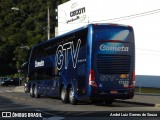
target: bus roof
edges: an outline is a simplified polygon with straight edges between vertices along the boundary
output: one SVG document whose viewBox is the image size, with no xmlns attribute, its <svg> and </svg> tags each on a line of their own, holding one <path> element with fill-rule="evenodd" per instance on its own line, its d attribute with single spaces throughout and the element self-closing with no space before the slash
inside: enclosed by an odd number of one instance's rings
<svg viewBox="0 0 160 120">
<path fill-rule="evenodd" d="M 88 27 L 88 28 L 93 26 L 94 25 L 99 25 L 112 26 L 117 26 L 128 27 L 133 28 L 131 26 L 122 24 L 106 23 L 96 23 L 94 24 L 89 24 L 87 25 L 76 29 L 63 34 L 52 38 L 48 40 L 42 42 L 33 46 L 33 47 L 37 47 L 49 42 L 53 40 L 57 40 L 55 39 L 62 37 L 66 35 L 69 35 L 70 34 L 78 31 L 84 29 Z"/>
</svg>

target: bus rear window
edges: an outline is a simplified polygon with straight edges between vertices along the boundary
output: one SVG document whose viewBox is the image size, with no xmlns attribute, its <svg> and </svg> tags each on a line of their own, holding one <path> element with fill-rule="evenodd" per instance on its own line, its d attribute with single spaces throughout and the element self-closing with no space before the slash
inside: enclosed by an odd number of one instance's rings
<svg viewBox="0 0 160 120">
<path fill-rule="evenodd" d="M 131 27 L 121 26 L 94 26 L 94 31 L 93 31 L 94 33 L 93 38 L 95 41 L 108 42 L 121 42 L 134 43 L 134 38 L 133 29 Z"/>
</svg>

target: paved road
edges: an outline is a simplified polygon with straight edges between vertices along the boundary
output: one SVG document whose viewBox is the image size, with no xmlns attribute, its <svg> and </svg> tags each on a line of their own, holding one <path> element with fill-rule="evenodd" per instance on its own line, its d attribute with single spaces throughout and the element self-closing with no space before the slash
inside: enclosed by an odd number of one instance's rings
<svg viewBox="0 0 160 120">
<path fill-rule="evenodd" d="M 130 111 L 135 112 L 139 111 L 148 112 L 152 112 L 157 113 L 157 111 L 160 111 L 160 108 L 152 106 L 145 104 L 134 104 L 118 102 L 118 101 L 113 103 L 113 105 L 110 105 L 108 106 L 101 103 L 97 104 L 92 104 L 89 102 L 82 102 L 76 106 L 68 104 L 63 104 L 60 100 L 56 98 L 52 98 L 42 97 L 40 99 L 32 98 L 29 95 L 19 91 L 20 92 L 16 92 L 14 87 L 0 87 L 0 111 L 17 111 L 21 112 L 25 111 L 40 112 L 43 114 L 43 118 L 51 119 L 53 117 L 58 116 L 57 119 L 70 119 L 66 116 L 72 117 L 70 116 L 74 116 L 73 118 L 75 119 L 78 117 L 74 117 L 77 116 L 86 116 L 93 117 L 93 119 L 96 119 L 96 116 L 105 116 L 100 118 L 103 119 L 107 117 L 109 111 L 109 115 L 112 112 L 123 112 Z M 112 117 L 111 118 L 109 117 L 108 119 L 111 119 Z M 132 117 L 128 118 L 131 119 L 132 119 Z M 155 118 L 155 119 L 159 120 L 156 118 Z"/>
<path fill-rule="evenodd" d="M 160 107 L 160 95 L 152 94 L 136 94 L 133 99 L 123 100 L 124 102 L 128 102 L 133 103 L 142 104 L 151 106 Z"/>
<path fill-rule="evenodd" d="M 160 94 L 135 94 L 134 98 L 133 99 L 123 100 L 118 100 L 118 102 L 126 102 L 136 104 L 134 103 L 138 104 L 142 104 L 144 105 L 153 106 L 160 107 Z M 19 86 L 17 87 L 3 88 L 7 90 L 8 89 L 10 90 L 8 91 L 19 92 L 24 93 L 24 87 L 23 86 Z"/>
</svg>

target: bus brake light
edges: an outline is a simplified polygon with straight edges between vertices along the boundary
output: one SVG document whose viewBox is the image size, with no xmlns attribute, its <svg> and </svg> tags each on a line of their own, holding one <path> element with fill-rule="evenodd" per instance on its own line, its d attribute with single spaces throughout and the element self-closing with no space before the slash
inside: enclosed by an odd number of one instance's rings
<svg viewBox="0 0 160 120">
<path fill-rule="evenodd" d="M 135 71 L 133 70 L 132 76 L 132 80 L 130 86 L 128 87 L 133 88 L 134 88 L 135 84 Z"/>
<path fill-rule="evenodd" d="M 89 85 L 96 87 L 98 87 L 96 83 L 95 78 L 94 70 L 90 70 L 89 77 Z"/>
</svg>

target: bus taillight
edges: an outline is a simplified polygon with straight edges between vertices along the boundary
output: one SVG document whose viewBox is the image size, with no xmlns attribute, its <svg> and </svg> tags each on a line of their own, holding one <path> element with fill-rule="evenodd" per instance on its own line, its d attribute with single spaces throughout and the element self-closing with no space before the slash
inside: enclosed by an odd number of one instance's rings
<svg viewBox="0 0 160 120">
<path fill-rule="evenodd" d="M 90 70 L 89 77 L 89 85 L 96 87 L 98 87 L 96 83 L 95 78 L 94 70 Z"/>
<path fill-rule="evenodd" d="M 130 86 L 130 88 L 134 88 L 135 84 L 135 71 L 133 71 L 132 76 L 132 80 Z"/>
</svg>

